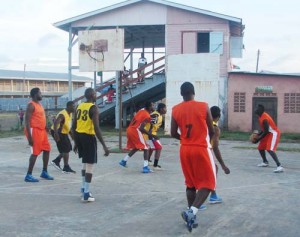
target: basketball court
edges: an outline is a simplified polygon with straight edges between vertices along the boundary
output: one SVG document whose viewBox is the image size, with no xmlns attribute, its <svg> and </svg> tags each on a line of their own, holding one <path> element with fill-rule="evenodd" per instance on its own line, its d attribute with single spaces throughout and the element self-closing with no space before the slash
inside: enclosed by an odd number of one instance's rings
<svg viewBox="0 0 300 237">
<path fill-rule="evenodd" d="M 28 183 L 24 182 L 30 150 L 24 137 L 1 139 L 0 148 L 0 195 L 0 209 L 2 214 L 0 218 L 0 236 L 13 237 L 20 236 L 24 237 L 43 236 L 55 237 L 92 236 L 156 236 L 214 236 L 231 237 L 270 236 L 274 237 L 289 236 L 299 236 L 300 204 L 300 166 L 299 153 L 278 151 L 279 158 L 285 168 L 285 173 L 276 174 L 272 172 L 275 167 L 274 162 L 269 158 L 270 167 L 266 168 L 255 167 L 260 161 L 257 150 L 240 148 L 247 146 L 254 148 L 252 144 L 243 142 L 221 141 L 221 150 L 225 161 L 232 173 L 226 176 L 221 169 L 218 176 L 218 193 L 223 199 L 223 203 L 214 205 L 206 203 L 207 209 L 198 213 L 199 227 L 189 234 L 179 213 L 186 208 L 185 188 L 178 157 L 179 142 L 175 140 L 165 138 L 161 140 L 164 147 L 160 163 L 165 170 L 147 174 L 142 174 L 142 153 L 136 153 L 128 162 L 128 168 L 121 167 L 118 162 L 125 154 L 112 154 L 108 157 L 103 157 L 101 145 L 99 145 L 100 160 L 95 169 L 91 187 L 91 191 L 96 199 L 95 203 L 82 203 L 80 197 L 81 171 L 81 162 L 73 152 L 70 158 L 70 166 L 78 172 L 74 174 L 63 174 L 50 165 L 48 169 L 49 173 L 55 177 L 54 181 L 41 180 L 37 183 Z M 39 156 L 32 175 L 39 176 L 43 164 Z M 118 147 L 118 137 L 105 138 L 109 147 Z M 51 138 L 52 146 L 51 160 L 57 156 L 57 150 Z M 293 148 L 300 144 L 280 144 L 280 147 Z"/>
</svg>

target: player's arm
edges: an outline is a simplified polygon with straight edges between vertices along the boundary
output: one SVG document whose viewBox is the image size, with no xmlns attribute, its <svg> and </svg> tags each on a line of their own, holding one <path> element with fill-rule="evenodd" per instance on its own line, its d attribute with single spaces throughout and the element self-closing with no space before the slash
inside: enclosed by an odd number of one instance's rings
<svg viewBox="0 0 300 237">
<path fill-rule="evenodd" d="M 221 151 L 220 153 L 219 146 L 220 130 L 217 126 L 213 126 L 215 132 L 212 140 L 213 148 L 214 153 L 216 158 L 220 164 L 225 173 L 225 174 L 229 174 L 230 172 L 229 168 L 226 166 L 222 158 Z"/>
<path fill-rule="evenodd" d="M 27 137 L 29 145 L 32 146 L 33 146 L 33 142 L 34 142 L 31 135 L 30 130 L 30 123 L 32 116 L 32 115 L 34 111 L 34 107 L 30 102 L 27 106 L 25 116 L 25 125 L 27 133 Z"/>
<path fill-rule="evenodd" d="M 97 106 L 93 105 L 90 109 L 90 113 L 92 121 L 93 121 L 95 133 L 99 141 L 102 145 L 105 152 L 105 154 L 103 155 L 107 156 L 109 155 L 109 151 L 106 145 L 102 136 L 102 134 L 99 125 L 99 112 Z"/>
<path fill-rule="evenodd" d="M 74 145 L 73 151 L 76 153 L 77 153 L 77 149 L 78 143 L 76 130 L 77 126 L 77 107 L 76 107 L 74 115 L 72 122 L 72 125 L 70 133 L 74 134 L 73 135 Z"/>
<path fill-rule="evenodd" d="M 178 132 L 178 125 L 176 121 L 173 117 L 172 115 L 171 122 L 171 136 L 176 139 L 180 140 L 180 134 Z"/>
<path fill-rule="evenodd" d="M 263 128 L 264 128 L 262 132 L 263 133 L 260 133 L 255 143 L 256 143 L 263 139 L 269 132 L 269 124 L 267 120 L 265 120 L 267 119 L 263 120 Z"/>
<path fill-rule="evenodd" d="M 57 143 L 60 140 L 58 130 L 61 123 L 63 123 L 64 119 L 65 119 L 64 116 L 65 115 L 59 114 L 57 118 L 55 119 L 54 124 L 54 138 Z"/>
<path fill-rule="evenodd" d="M 146 119 L 140 124 L 139 129 L 142 133 L 148 135 L 149 137 L 150 140 L 152 136 L 151 129 L 148 131 L 145 129 L 146 124 L 150 122 L 150 120 L 148 118 Z"/>
<path fill-rule="evenodd" d="M 207 105 L 207 109 L 206 114 L 207 114 L 206 119 L 206 123 L 207 125 L 210 138 L 210 140 L 214 139 L 214 134 L 213 121 L 211 113 L 209 108 Z"/>
</svg>

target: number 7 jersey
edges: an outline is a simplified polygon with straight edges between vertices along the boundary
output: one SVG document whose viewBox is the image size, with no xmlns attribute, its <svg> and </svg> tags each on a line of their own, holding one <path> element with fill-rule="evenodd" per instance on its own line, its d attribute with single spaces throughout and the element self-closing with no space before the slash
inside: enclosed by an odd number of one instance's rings
<svg viewBox="0 0 300 237">
<path fill-rule="evenodd" d="M 172 117 L 176 122 L 180 130 L 181 145 L 188 145 L 205 147 L 209 147 L 209 143 L 210 137 L 209 139 L 208 129 L 206 121 L 207 116 L 208 104 L 204 102 L 200 102 L 193 100 L 189 101 L 184 101 L 176 105 L 172 109 Z"/>
</svg>

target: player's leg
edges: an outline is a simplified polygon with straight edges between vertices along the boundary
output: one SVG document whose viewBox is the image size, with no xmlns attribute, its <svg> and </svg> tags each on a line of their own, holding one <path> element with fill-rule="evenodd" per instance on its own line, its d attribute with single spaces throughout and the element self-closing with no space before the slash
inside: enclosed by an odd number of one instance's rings
<svg viewBox="0 0 300 237">
<path fill-rule="evenodd" d="M 259 153 L 263 161 L 263 162 L 257 165 L 259 167 L 267 167 L 268 166 L 268 162 L 266 158 L 266 154 L 265 150 L 259 150 Z"/>
</svg>

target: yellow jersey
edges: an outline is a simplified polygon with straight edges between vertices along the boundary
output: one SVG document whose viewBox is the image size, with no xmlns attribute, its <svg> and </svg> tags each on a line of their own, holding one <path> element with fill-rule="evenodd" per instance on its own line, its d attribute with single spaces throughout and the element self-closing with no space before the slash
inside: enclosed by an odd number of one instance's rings
<svg viewBox="0 0 300 237">
<path fill-rule="evenodd" d="M 94 103 L 88 102 L 83 102 L 77 107 L 76 112 L 76 116 L 75 118 L 77 122 L 76 131 L 76 132 L 81 133 L 83 133 L 91 135 L 95 135 L 94 125 L 92 120 L 90 117 L 90 109 L 93 105 L 94 107 Z"/>
<path fill-rule="evenodd" d="M 65 109 L 61 111 L 57 114 L 56 119 L 57 119 L 60 114 L 64 116 L 64 120 L 59 124 L 58 131 L 63 134 L 69 134 L 70 132 L 72 121 L 72 114 L 69 114 L 66 109 Z M 54 130 L 54 124 L 52 124 L 51 129 Z"/>
<path fill-rule="evenodd" d="M 157 135 L 157 132 L 160 127 L 161 127 L 163 120 L 163 116 L 157 111 L 155 111 L 150 114 L 151 119 L 150 123 L 147 123 L 144 128 L 145 128 L 146 131 L 150 131 L 153 135 Z M 149 140 L 148 136 L 147 134 L 143 134 L 145 139 L 148 140 Z M 152 129 L 151 127 L 152 124 Z M 151 132 L 150 130 L 151 128 Z"/>
</svg>

